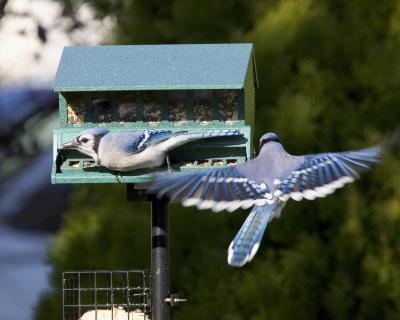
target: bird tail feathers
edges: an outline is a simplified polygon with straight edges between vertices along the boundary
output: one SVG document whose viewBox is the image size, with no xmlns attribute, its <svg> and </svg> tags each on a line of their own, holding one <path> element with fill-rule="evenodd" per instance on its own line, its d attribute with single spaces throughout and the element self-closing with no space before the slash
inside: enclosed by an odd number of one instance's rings
<svg viewBox="0 0 400 320">
<path fill-rule="evenodd" d="M 243 135 L 240 130 L 234 129 L 217 129 L 215 130 L 211 130 L 196 132 L 189 132 L 185 134 L 188 138 L 189 137 L 196 139 L 209 138 L 216 137 L 235 136 L 239 136 Z"/>
<path fill-rule="evenodd" d="M 254 206 L 247 218 L 231 243 L 228 250 L 228 264 L 235 267 L 241 267 L 252 260 L 258 250 L 261 241 L 268 222 L 273 218 L 280 215 L 281 210 L 283 209 L 284 203 L 275 203 L 273 204 L 269 204 L 262 206 Z"/>
<path fill-rule="evenodd" d="M 168 151 L 176 148 L 187 143 L 198 140 L 207 138 L 222 137 L 238 136 L 242 136 L 244 134 L 240 130 L 234 129 L 216 129 L 212 130 L 193 132 L 184 132 L 178 133 L 163 143 L 163 147 L 164 151 Z"/>
</svg>

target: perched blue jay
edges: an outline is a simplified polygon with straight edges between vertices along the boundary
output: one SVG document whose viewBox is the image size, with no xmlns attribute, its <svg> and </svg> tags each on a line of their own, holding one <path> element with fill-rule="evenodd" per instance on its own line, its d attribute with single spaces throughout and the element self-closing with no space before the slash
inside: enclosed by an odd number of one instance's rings
<svg viewBox="0 0 400 320">
<path fill-rule="evenodd" d="M 216 212 L 223 210 L 233 211 L 239 208 L 245 209 L 253 207 L 249 215 L 230 245 L 228 251 L 228 263 L 233 266 L 240 267 L 252 260 L 258 249 L 268 222 L 275 217 L 279 217 L 289 197 L 297 201 L 304 198 L 310 200 L 320 197 L 324 197 L 357 178 L 359 173 L 368 169 L 370 164 L 379 162 L 381 150 L 379 146 L 353 151 L 295 156 L 288 154 L 284 149 L 275 133 L 267 133 L 260 138 L 260 151 L 257 157 L 245 163 L 230 167 L 198 172 L 182 174 L 162 174 L 156 175 L 148 191 L 160 197 L 167 196 L 173 202 L 179 201 L 185 206 L 195 206 L 199 209 L 211 209 Z"/>
<path fill-rule="evenodd" d="M 170 168 L 168 153 L 169 151 L 189 142 L 206 138 L 234 136 L 242 136 L 241 130 L 227 129 L 223 130 L 219 129 L 195 132 L 174 132 L 167 130 L 150 130 L 134 131 L 112 132 L 104 128 L 92 128 L 84 131 L 78 134 L 73 141 L 63 144 L 61 148 L 73 148 L 93 158 L 99 165 L 115 171 L 125 172 L 137 169 L 160 167 L 166 159 Z"/>
</svg>

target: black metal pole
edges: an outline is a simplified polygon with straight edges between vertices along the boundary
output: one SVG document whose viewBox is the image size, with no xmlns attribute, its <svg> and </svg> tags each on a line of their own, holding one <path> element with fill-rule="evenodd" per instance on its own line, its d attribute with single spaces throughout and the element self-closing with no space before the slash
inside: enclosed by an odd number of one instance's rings
<svg viewBox="0 0 400 320">
<path fill-rule="evenodd" d="M 151 298 L 152 320 L 170 320 L 170 304 L 166 302 L 166 298 L 169 297 L 169 275 L 168 252 L 168 202 L 164 199 L 156 199 L 155 197 L 151 200 L 152 210 L 152 247 L 151 258 L 152 280 L 152 294 Z"/>
</svg>

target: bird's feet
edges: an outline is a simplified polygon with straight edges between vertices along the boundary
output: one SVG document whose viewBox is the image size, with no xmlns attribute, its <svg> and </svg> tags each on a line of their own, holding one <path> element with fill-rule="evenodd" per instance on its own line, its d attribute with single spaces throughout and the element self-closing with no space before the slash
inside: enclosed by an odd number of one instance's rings
<svg viewBox="0 0 400 320">
<path fill-rule="evenodd" d="M 172 171 L 173 173 L 173 171 L 170 160 L 169 155 L 167 152 L 166 157 L 167 171 L 171 173 Z"/>
<path fill-rule="evenodd" d="M 117 171 L 113 174 L 115 174 L 115 177 L 118 183 L 121 183 L 122 182 L 121 179 L 123 176 L 121 171 Z"/>
</svg>

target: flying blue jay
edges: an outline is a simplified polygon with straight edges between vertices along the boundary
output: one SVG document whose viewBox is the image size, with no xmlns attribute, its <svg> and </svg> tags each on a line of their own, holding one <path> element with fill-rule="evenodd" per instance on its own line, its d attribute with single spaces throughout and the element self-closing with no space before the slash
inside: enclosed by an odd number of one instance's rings
<svg viewBox="0 0 400 320">
<path fill-rule="evenodd" d="M 174 132 L 167 130 L 151 130 L 133 131 L 111 132 L 104 128 L 92 128 L 79 133 L 72 141 L 62 145 L 63 149 L 73 148 L 79 150 L 80 152 L 93 158 L 99 165 L 115 171 L 124 172 L 138 169 L 160 167 L 167 159 L 168 169 L 170 166 L 168 152 L 186 143 L 200 139 L 217 137 L 238 136 L 242 136 L 240 130 L 229 129 L 221 130 L 214 130 L 194 132 Z"/>
<path fill-rule="evenodd" d="M 260 138 L 260 151 L 257 157 L 244 163 L 229 167 L 185 174 L 162 174 L 156 175 L 147 191 L 160 197 L 167 196 L 173 202 L 180 202 L 185 206 L 195 206 L 199 209 L 211 209 L 216 212 L 223 210 L 233 211 L 239 208 L 253 208 L 230 245 L 228 251 L 228 263 L 233 266 L 240 267 L 252 260 L 258 249 L 266 227 L 270 220 L 280 216 L 281 212 L 289 198 L 299 201 L 304 198 L 310 200 L 320 197 L 324 197 L 339 188 L 359 177 L 359 173 L 368 169 L 370 164 L 379 162 L 381 147 L 377 146 L 359 150 L 334 153 L 326 153 L 298 156 L 289 155 L 284 149 L 275 133 L 267 133 Z"/>
</svg>

